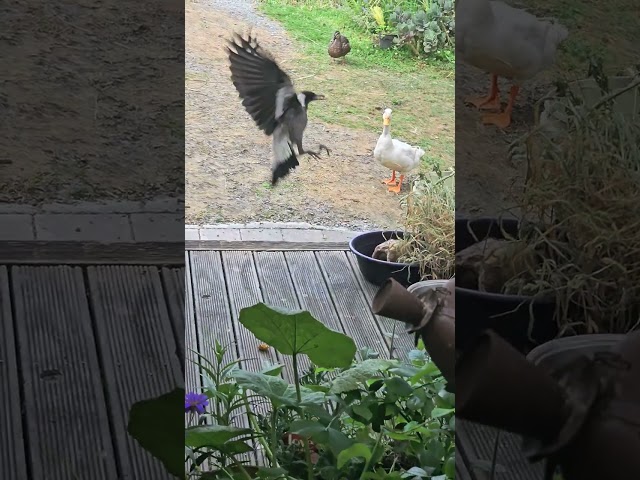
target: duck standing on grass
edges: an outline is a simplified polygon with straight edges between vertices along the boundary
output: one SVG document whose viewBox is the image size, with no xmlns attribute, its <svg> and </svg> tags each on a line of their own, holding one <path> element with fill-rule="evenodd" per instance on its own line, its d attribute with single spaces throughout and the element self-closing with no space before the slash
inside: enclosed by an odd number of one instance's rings
<svg viewBox="0 0 640 480">
<path fill-rule="evenodd" d="M 390 128 L 392 109 L 386 108 L 383 114 L 383 131 L 378 140 L 374 152 L 374 158 L 382 165 L 392 170 L 392 177 L 382 182 L 389 186 L 388 192 L 400 193 L 404 176 L 420 165 L 421 158 L 426 152 L 420 148 L 412 146 L 396 139 L 392 139 L 390 132 Z M 396 171 L 400 172 L 400 179 L 396 181 Z"/>
<path fill-rule="evenodd" d="M 227 51 L 230 62 L 231 78 L 242 100 L 242 104 L 260 129 L 268 136 L 272 136 L 274 159 L 272 165 L 272 185 L 274 185 L 299 165 L 297 155 L 307 154 L 318 159 L 320 153 L 304 149 L 302 143 L 304 131 L 307 125 L 307 109 L 310 102 L 325 99 L 324 95 L 316 94 L 310 91 L 296 92 L 290 78 L 277 64 L 271 55 L 258 44 L 256 39 L 249 35 L 247 40 L 238 34 L 234 34 L 233 40 L 228 42 Z M 324 149 L 329 156 L 330 150 L 321 144 L 318 149 Z"/>
<path fill-rule="evenodd" d="M 478 0 L 458 0 L 456 7 L 456 55 L 465 62 L 491 74 L 491 86 L 489 94 L 483 97 L 464 99 L 482 110 L 501 110 L 498 86 L 498 76 L 506 77 L 513 81 L 507 106 L 504 111 L 484 115 L 482 121 L 486 124 L 493 124 L 503 129 L 510 125 L 512 110 L 522 82 L 533 77 L 553 64 L 558 46 L 568 35 L 567 29 L 562 25 L 539 19 L 526 11 L 512 7 L 500 1 Z"/>
<path fill-rule="evenodd" d="M 343 58 L 343 63 L 346 61 L 346 56 L 351 50 L 350 44 L 348 39 L 338 31 L 336 31 L 333 36 L 333 38 L 329 45 L 328 50 L 329 56 L 335 59 L 339 58 Z"/>
</svg>

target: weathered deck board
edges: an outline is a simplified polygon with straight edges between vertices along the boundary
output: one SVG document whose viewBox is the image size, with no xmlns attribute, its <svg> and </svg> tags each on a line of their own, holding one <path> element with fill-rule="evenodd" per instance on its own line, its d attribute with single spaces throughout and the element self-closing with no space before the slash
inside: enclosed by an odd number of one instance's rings
<svg viewBox="0 0 640 480">
<path fill-rule="evenodd" d="M 263 362 L 276 363 L 280 360 L 274 350 L 270 349 L 265 352 L 260 352 L 258 348 L 260 342 L 256 338 L 250 331 L 239 322 L 240 311 L 244 308 L 252 306 L 263 301 L 252 252 L 232 252 L 222 252 L 222 258 L 227 286 L 231 311 L 242 367 L 247 370 L 254 371 L 260 371 L 263 367 Z"/>
<path fill-rule="evenodd" d="M 15 339 L 11 306 L 9 278 L 6 266 L 0 266 L 0 404 L 3 413 L 0 422 L 0 478 L 28 478 L 26 466 L 25 445 L 23 432 L 20 394 L 20 390 L 13 387 L 19 383 L 18 366 L 15 347 Z"/>
<path fill-rule="evenodd" d="M 457 451 L 456 454 L 456 480 L 476 480 L 471 474 L 462 460 Z"/>
<path fill-rule="evenodd" d="M 89 306 L 86 297 L 82 269 L 77 267 L 60 266 L 56 267 L 15 267 L 11 270 L 15 303 L 16 325 L 24 391 L 23 406 L 26 416 L 26 437 L 31 465 L 30 479 L 66 480 L 74 478 L 109 479 L 119 478 L 109 428 L 108 414 L 102 387 Z M 17 478 L 12 475 L 5 478 Z"/>
<path fill-rule="evenodd" d="M 131 265 L 181 265 L 183 261 L 184 242 L 145 242 L 106 244 L 101 242 L 57 241 L 30 241 L 0 241 L 0 264 L 7 265 L 96 265 L 100 264 Z"/>
<path fill-rule="evenodd" d="M 237 241 L 215 240 L 186 240 L 184 248 L 188 251 L 249 251 L 253 252 L 264 251 L 304 251 L 335 250 L 344 251 L 349 250 L 348 242 L 300 242 L 278 241 L 249 241 L 245 240 Z"/>
<path fill-rule="evenodd" d="M 289 272 L 285 257 L 283 252 L 256 252 L 254 255 L 258 277 L 263 298 L 268 305 L 297 311 L 300 307 Z M 291 382 L 293 381 L 293 368 L 290 355 L 281 355 L 280 361 L 285 365 L 283 373 L 284 378 Z M 307 357 L 302 355 L 298 363 L 300 373 L 304 372 L 308 367 L 310 363 Z"/>
<path fill-rule="evenodd" d="M 292 280 L 301 308 L 310 312 L 315 318 L 323 323 L 326 327 L 339 332 L 345 332 L 340 321 L 316 259 L 313 252 L 285 252 L 285 258 L 286 258 Z"/>
<path fill-rule="evenodd" d="M 186 309 L 185 304 L 185 268 L 170 268 L 164 267 L 162 270 L 162 278 L 172 326 L 177 349 L 176 353 L 179 359 L 183 372 L 185 371 L 185 331 L 186 327 L 185 320 Z"/>
<path fill-rule="evenodd" d="M 366 347 L 379 353 L 381 357 L 388 358 L 389 354 L 384 338 L 374 319 L 369 306 L 357 281 L 354 276 L 347 258 L 345 252 L 315 252 L 316 256 L 324 276 L 331 297 L 343 325 L 345 333 L 353 339 L 359 349 Z"/>
<path fill-rule="evenodd" d="M 256 372 L 262 370 L 266 364 L 276 364 L 280 362 L 276 351 L 272 349 L 262 352 L 258 347 L 260 343 L 250 331 L 239 322 L 240 311 L 244 308 L 252 306 L 262 301 L 262 295 L 252 252 L 244 251 L 222 252 L 222 261 L 224 269 L 231 312 L 242 368 L 247 370 Z M 258 404 L 254 403 L 251 407 L 251 412 L 266 415 L 268 412 L 268 405 L 264 403 Z M 258 464 L 264 465 L 264 453 L 258 442 L 253 442 Z"/>
<path fill-rule="evenodd" d="M 196 391 L 201 385 L 200 373 L 197 361 L 197 356 L 192 352 L 199 352 L 196 325 L 194 300 L 193 279 L 190 261 L 188 252 L 186 254 L 185 277 L 183 281 L 185 292 L 185 302 L 184 306 L 185 324 L 184 338 L 185 346 L 185 389 L 188 391 Z"/>
<path fill-rule="evenodd" d="M 228 347 L 224 360 L 227 364 L 241 358 L 235 333 L 221 256 L 220 252 L 214 251 L 199 251 L 190 253 L 190 264 L 192 279 L 195 310 L 194 309 L 199 349 L 199 353 L 209 360 L 214 362 L 215 342 Z M 233 423 L 238 426 L 247 427 L 248 423 L 246 411 L 239 409 Z M 251 459 L 256 457 L 244 455 L 242 459 Z"/>
<path fill-rule="evenodd" d="M 190 264 L 192 279 L 195 310 L 195 318 L 199 349 L 199 353 L 211 361 L 214 357 L 215 341 L 229 348 L 224 360 L 228 362 L 238 359 L 238 353 L 233 328 L 220 252 L 190 252 Z"/>
<path fill-rule="evenodd" d="M 510 480 L 516 478 L 524 480 L 539 480 L 543 478 L 544 468 L 542 463 L 531 465 L 521 452 L 521 441 L 518 436 L 502 431 L 500 435 L 499 446 L 496 462 L 507 470 L 502 473 L 495 473 L 496 480 Z M 493 450 L 497 433 L 497 429 L 458 419 L 456 427 L 456 436 L 470 462 L 481 461 L 491 461 L 493 456 Z"/>
<path fill-rule="evenodd" d="M 387 348 L 392 348 L 394 356 L 402 359 L 406 359 L 406 353 L 415 348 L 414 339 L 413 335 L 406 334 L 406 328 L 402 323 L 386 317 L 375 315 L 374 317 L 378 324 L 381 331 L 382 331 Z M 358 268 L 357 261 L 354 254 L 350 252 L 346 252 L 347 257 L 357 280 L 366 297 L 368 306 L 371 306 L 373 299 L 379 288 L 366 280 Z"/>
<path fill-rule="evenodd" d="M 162 464 L 142 449 L 136 441 L 127 434 L 128 411 L 135 402 L 163 394 L 184 383 L 163 290 L 159 273 L 156 268 L 128 266 L 88 267 L 87 274 L 95 318 L 99 348 L 104 368 L 106 385 L 122 472 L 122 478 L 136 479 L 140 478 L 168 479 L 173 478 L 165 470 Z"/>
</svg>

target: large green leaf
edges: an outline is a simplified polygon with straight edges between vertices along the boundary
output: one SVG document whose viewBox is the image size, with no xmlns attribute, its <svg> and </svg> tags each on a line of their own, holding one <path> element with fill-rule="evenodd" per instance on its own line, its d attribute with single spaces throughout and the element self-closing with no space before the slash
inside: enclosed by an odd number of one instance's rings
<svg viewBox="0 0 640 480">
<path fill-rule="evenodd" d="M 340 470 L 348 461 L 349 461 L 353 458 L 360 457 L 366 460 L 370 459 L 372 455 L 370 448 L 366 444 L 360 443 L 355 443 L 348 448 L 342 451 L 338 456 L 337 461 L 337 465 Z"/>
<path fill-rule="evenodd" d="M 380 376 L 380 372 L 386 370 L 395 365 L 394 361 L 379 359 L 368 359 L 339 374 L 332 382 L 331 393 L 338 394 L 354 390 L 360 387 L 362 383 L 373 378 Z"/>
<path fill-rule="evenodd" d="M 318 434 L 326 431 L 327 427 L 316 421 L 308 420 L 296 420 L 291 423 L 290 428 L 290 432 L 299 435 L 303 437 L 310 438 Z"/>
<path fill-rule="evenodd" d="M 349 448 L 354 442 L 341 431 L 331 427 L 327 427 L 317 422 L 309 420 L 298 420 L 291 423 L 291 432 L 306 438 L 311 438 L 315 443 L 327 446 L 337 456 L 343 451 Z"/>
<path fill-rule="evenodd" d="M 207 447 L 220 449 L 228 442 L 232 439 L 241 435 L 252 433 L 251 429 L 238 428 L 238 427 L 218 425 L 204 425 L 202 426 L 196 426 L 187 428 L 185 432 L 185 445 L 192 448 Z"/>
<path fill-rule="evenodd" d="M 263 303 L 259 303 L 253 306 L 242 309 L 238 320 L 260 340 L 270 345 L 283 354 L 291 355 L 305 353 L 316 366 L 327 368 L 345 368 L 351 365 L 356 352 L 356 347 L 354 341 L 346 335 L 327 328 L 307 311 L 292 311 L 268 306 Z"/>
<path fill-rule="evenodd" d="M 177 478 L 184 479 L 184 444 L 183 440 L 184 424 L 184 407 L 185 389 L 177 388 L 172 391 L 159 397 L 138 402 L 133 405 L 129 412 L 128 433 L 148 452 L 162 462 L 169 473 Z"/>
<path fill-rule="evenodd" d="M 238 370 L 232 373 L 239 385 L 251 390 L 255 393 L 266 397 L 270 399 L 276 408 L 285 405 L 289 406 L 308 405 L 317 405 L 322 403 L 325 398 L 325 393 L 314 391 L 304 387 L 300 387 L 301 395 L 301 402 L 298 402 L 295 387 L 279 377 L 270 376 L 263 373 L 253 372 L 242 370 Z"/>
</svg>

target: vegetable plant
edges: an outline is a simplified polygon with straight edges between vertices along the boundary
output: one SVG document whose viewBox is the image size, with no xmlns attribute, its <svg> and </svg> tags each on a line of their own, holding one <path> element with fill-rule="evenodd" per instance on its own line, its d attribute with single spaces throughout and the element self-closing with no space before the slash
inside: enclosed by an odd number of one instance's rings
<svg viewBox="0 0 640 480">
<path fill-rule="evenodd" d="M 198 361 L 202 374 L 202 389 L 185 395 L 185 410 L 188 419 L 185 435 L 186 452 L 184 478 L 217 479 L 315 479 L 332 480 L 355 479 L 453 479 L 455 474 L 455 396 L 446 391 L 444 379 L 421 345 L 409 353 L 406 361 L 381 358 L 377 353 L 365 349 L 358 352 L 352 338 L 327 328 L 307 311 L 289 311 L 260 304 L 241 310 L 239 321 L 256 336 L 256 344 L 263 342 L 277 351 L 282 362 L 275 365 L 266 362 L 261 371 L 243 370 L 241 361 L 225 363 L 227 349 L 220 345 L 215 345 L 215 358 L 209 360 L 199 356 Z"/>
</svg>

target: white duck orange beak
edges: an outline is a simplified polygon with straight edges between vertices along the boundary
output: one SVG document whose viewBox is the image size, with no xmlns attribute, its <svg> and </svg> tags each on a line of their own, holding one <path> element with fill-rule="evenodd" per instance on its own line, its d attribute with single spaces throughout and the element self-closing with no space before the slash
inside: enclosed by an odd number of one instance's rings
<svg viewBox="0 0 640 480">
<path fill-rule="evenodd" d="M 389 126 L 391 122 L 391 116 L 392 110 L 388 108 L 384 110 L 383 117 L 383 125 L 385 126 Z"/>
</svg>

